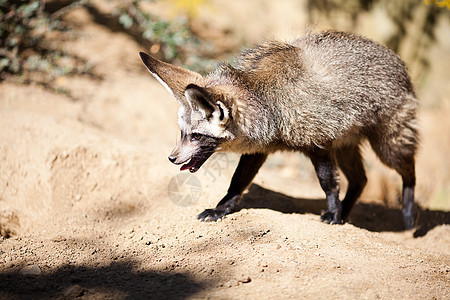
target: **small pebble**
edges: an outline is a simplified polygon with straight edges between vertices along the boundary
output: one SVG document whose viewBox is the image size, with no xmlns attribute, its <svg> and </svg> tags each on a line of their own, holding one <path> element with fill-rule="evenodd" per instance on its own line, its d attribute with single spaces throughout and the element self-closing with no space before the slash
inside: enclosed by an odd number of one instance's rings
<svg viewBox="0 0 450 300">
<path fill-rule="evenodd" d="M 42 272 L 39 266 L 35 264 L 34 265 L 30 265 L 25 267 L 21 269 L 20 274 L 25 275 L 40 275 Z"/>
<path fill-rule="evenodd" d="M 238 281 L 241 283 L 247 283 L 251 282 L 251 278 L 248 276 L 244 276 Z"/>
<path fill-rule="evenodd" d="M 84 290 L 80 285 L 77 284 L 75 285 L 70 286 L 63 291 L 63 295 L 66 297 L 75 298 L 83 296 L 85 291 Z"/>
</svg>

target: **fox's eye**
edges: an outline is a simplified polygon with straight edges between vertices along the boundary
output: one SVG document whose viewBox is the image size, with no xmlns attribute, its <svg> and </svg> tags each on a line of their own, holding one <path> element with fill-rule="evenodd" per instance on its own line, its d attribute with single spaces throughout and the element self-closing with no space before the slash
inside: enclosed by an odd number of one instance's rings
<svg viewBox="0 0 450 300">
<path fill-rule="evenodd" d="M 192 133 L 191 135 L 191 139 L 189 140 L 194 141 L 198 141 L 201 137 L 202 135 L 198 133 Z"/>
</svg>

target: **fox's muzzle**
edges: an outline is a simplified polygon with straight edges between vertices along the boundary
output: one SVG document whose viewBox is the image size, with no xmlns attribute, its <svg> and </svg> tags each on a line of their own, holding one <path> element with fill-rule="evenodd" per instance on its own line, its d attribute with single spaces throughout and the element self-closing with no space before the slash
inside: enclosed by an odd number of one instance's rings
<svg viewBox="0 0 450 300">
<path fill-rule="evenodd" d="M 195 133 L 186 134 L 182 132 L 181 138 L 172 152 L 168 157 L 169 161 L 173 163 L 178 165 L 183 164 L 180 169 L 182 171 L 188 169 L 192 173 L 197 171 L 215 151 L 222 141 L 222 139 Z"/>
<path fill-rule="evenodd" d="M 180 165 L 178 164 L 183 164 L 180 169 L 180 171 L 182 171 L 188 169 L 192 173 L 196 172 L 203 164 L 214 152 L 214 150 L 206 152 L 202 151 L 198 153 L 185 160 L 181 160 L 176 156 L 172 154 L 168 156 L 169 161 L 170 161 L 175 164 Z"/>
</svg>

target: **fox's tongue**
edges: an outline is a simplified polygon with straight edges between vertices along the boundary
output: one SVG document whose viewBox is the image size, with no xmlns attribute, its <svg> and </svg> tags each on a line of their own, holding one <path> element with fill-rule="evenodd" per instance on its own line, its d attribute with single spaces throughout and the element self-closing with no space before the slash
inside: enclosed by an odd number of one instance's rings
<svg viewBox="0 0 450 300">
<path fill-rule="evenodd" d="M 194 172 L 198 170 L 199 169 L 195 167 L 195 165 L 197 161 L 196 159 L 192 158 L 188 163 L 183 165 L 180 169 L 180 171 L 182 171 L 188 169 L 193 173 Z"/>
</svg>

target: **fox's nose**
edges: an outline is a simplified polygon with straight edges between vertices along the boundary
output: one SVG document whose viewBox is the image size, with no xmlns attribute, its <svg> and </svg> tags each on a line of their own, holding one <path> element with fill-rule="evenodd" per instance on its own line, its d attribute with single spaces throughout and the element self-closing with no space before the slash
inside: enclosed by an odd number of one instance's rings
<svg viewBox="0 0 450 300">
<path fill-rule="evenodd" d="M 170 162 L 175 163 L 175 162 L 177 158 L 176 156 L 170 155 L 168 158 Z"/>
</svg>

